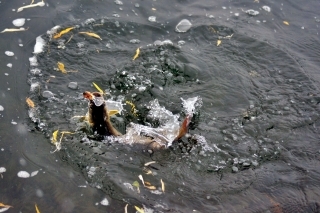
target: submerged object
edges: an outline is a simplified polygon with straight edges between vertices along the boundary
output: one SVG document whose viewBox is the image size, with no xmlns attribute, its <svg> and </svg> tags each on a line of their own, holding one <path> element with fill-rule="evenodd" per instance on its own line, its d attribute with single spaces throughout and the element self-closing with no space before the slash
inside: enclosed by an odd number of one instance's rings
<svg viewBox="0 0 320 213">
<path fill-rule="evenodd" d="M 110 119 L 110 114 L 106 104 L 103 97 L 101 93 L 97 92 L 92 92 L 85 91 L 82 96 L 88 100 L 89 100 L 88 111 L 88 121 L 94 132 L 96 132 L 100 135 L 111 135 L 116 136 L 118 141 L 122 143 L 129 144 L 140 144 L 145 145 L 152 149 L 162 149 L 172 144 L 172 142 L 177 140 L 184 136 L 188 132 L 188 127 L 191 121 L 192 115 L 187 115 L 183 121 L 179 129 L 175 132 L 174 139 L 171 139 L 161 132 L 157 131 L 157 129 L 149 127 L 136 124 L 132 124 L 127 133 L 123 135 L 114 127 Z"/>
</svg>

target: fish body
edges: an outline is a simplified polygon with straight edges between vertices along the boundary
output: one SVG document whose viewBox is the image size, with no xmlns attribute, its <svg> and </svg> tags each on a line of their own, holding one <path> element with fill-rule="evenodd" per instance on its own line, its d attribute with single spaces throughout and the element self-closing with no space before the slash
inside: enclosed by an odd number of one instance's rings
<svg viewBox="0 0 320 213">
<path fill-rule="evenodd" d="M 96 99 L 103 99 L 102 93 L 96 92 L 91 93 L 87 91 L 83 93 L 83 97 L 89 100 L 88 109 L 88 120 L 94 132 L 96 132 L 100 135 L 111 135 L 115 136 L 120 141 L 124 143 L 131 144 L 140 144 L 144 145 L 153 150 L 164 149 L 170 141 L 164 136 L 159 134 L 151 137 L 133 133 L 129 134 L 122 134 L 115 128 L 110 120 L 110 116 L 106 105 L 104 101 L 101 105 L 96 105 Z M 184 120 L 181 125 L 179 131 L 173 141 L 177 140 L 184 136 L 187 132 L 192 116 L 188 115 Z"/>
</svg>

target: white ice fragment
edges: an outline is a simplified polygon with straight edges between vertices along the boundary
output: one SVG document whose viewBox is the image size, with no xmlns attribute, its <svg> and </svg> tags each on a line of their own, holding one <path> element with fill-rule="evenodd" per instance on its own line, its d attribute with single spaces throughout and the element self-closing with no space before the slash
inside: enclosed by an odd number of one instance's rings
<svg viewBox="0 0 320 213">
<path fill-rule="evenodd" d="M 106 199 L 108 198 L 104 198 L 100 203 L 101 205 L 108 206 L 109 205 L 109 201 Z"/>
<path fill-rule="evenodd" d="M 32 177 L 38 174 L 39 171 L 37 170 L 35 171 L 33 171 L 30 176 Z"/>
<path fill-rule="evenodd" d="M 10 51 L 5 51 L 5 54 L 8 56 L 14 56 L 14 53 Z"/>
<path fill-rule="evenodd" d="M 271 10 L 272 9 L 268 6 L 263 6 L 262 9 L 266 10 L 264 11 L 270 12 Z"/>
<path fill-rule="evenodd" d="M 236 13 L 233 15 L 238 16 L 239 16 L 239 13 Z"/>
<path fill-rule="evenodd" d="M 7 66 L 7 67 L 12 68 L 12 63 L 8 63 Z"/>
<path fill-rule="evenodd" d="M 115 4 L 119 5 L 123 5 L 123 2 L 119 0 L 115 0 L 115 2 L 114 0 Z"/>
<path fill-rule="evenodd" d="M 43 52 L 43 49 L 45 45 L 45 40 L 41 38 L 43 37 L 39 36 L 36 38 L 36 43 L 34 47 L 34 51 L 33 53 L 37 54 Z"/>
<path fill-rule="evenodd" d="M 10 207 L 4 207 L 6 208 L 2 208 L 1 207 L 0 212 L 4 212 L 8 210 Z"/>
<path fill-rule="evenodd" d="M 29 58 L 30 66 L 38 66 L 37 59 L 35 55 L 34 56 Z"/>
<path fill-rule="evenodd" d="M 190 29 L 192 25 L 190 21 L 186 19 L 181 20 L 177 25 L 175 29 L 176 31 L 177 32 L 186 32 Z"/>
<path fill-rule="evenodd" d="M 0 174 L 6 172 L 6 168 L 4 167 L 0 167 Z"/>
<path fill-rule="evenodd" d="M 19 46 L 22 47 L 24 45 L 20 43 Z"/>
<path fill-rule="evenodd" d="M 28 172 L 24 171 L 19 171 L 17 174 L 18 177 L 23 178 L 29 178 L 30 176 L 30 174 Z"/>
<path fill-rule="evenodd" d="M 155 16 L 151 16 L 147 19 L 151 22 L 156 22 L 156 17 Z"/>
<path fill-rule="evenodd" d="M 16 125 L 17 125 L 17 122 L 16 122 L 12 120 L 11 123 L 11 124 Z"/>
<path fill-rule="evenodd" d="M 246 13 L 252 16 L 255 16 L 259 14 L 259 11 L 256 11 L 252 9 L 248 9 L 250 10 L 245 11 Z"/>
<path fill-rule="evenodd" d="M 14 26 L 18 27 L 22 27 L 25 23 L 25 18 L 19 18 L 12 21 L 12 22 Z"/>
</svg>

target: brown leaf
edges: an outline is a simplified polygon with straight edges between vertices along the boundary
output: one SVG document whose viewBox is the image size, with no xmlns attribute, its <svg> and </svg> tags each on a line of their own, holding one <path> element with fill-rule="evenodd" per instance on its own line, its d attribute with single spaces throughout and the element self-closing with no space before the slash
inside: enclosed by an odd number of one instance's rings
<svg viewBox="0 0 320 213">
<path fill-rule="evenodd" d="M 133 58 L 133 60 L 134 60 L 139 57 L 140 52 L 140 48 L 137 48 L 136 53 Z"/>
</svg>

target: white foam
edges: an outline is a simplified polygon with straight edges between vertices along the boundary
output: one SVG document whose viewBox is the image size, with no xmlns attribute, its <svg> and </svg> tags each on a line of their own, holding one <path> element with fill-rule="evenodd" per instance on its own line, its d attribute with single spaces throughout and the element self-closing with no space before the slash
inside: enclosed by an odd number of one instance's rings
<svg viewBox="0 0 320 213">
<path fill-rule="evenodd" d="M 16 19 L 12 21 L 13 25 L 17 27 L 22 27 L 25 23 L 25 18 L 18 18 L 20 19 Z"/>
<path fill-rule="evenodd" d="M 45 45 L 45 40 L 41 38 L 43 37 L 39 36 L 36 38 L 36 43 L 34 47 L 34 51 L 33 53 L 37 54 L 43 52 L 43 49 Z"/>
<path fill-rule="evenodd" d="M 54 27 L 47 31 L 47 33 L 50 37 L 54 34 L 57 33 L 58 29 L 59 29 L 62 27 L 58 25 Z"/>
<path fill-rule="evenodd" d="M 0 111 L 4 111 L 4 108 L 1 104 L 0 107 Z"/>
<path fill-rule="evenodd" d="M 12 63 L 8 63 L 7 66 L 7 67 L 12 68 Z"/>
<path fill-rule="evenodd" d="M 30 66 L 38 66 L 37 60 L 36 56 L 31 57 L 29 58 Z"/>
<path fill-rule="evenodd" d="M 32 177 L 38 174 L 39 171 L 37 170 L 35 171 L 33 171 L 30 176 Z"/>
<path fill-rule="evenodd" d="M 272 9 L 268 6 L 263 6 L 262 9 L 266 10 L 264 11 L 270 12 L 271 10 Z"/>
</svg>

